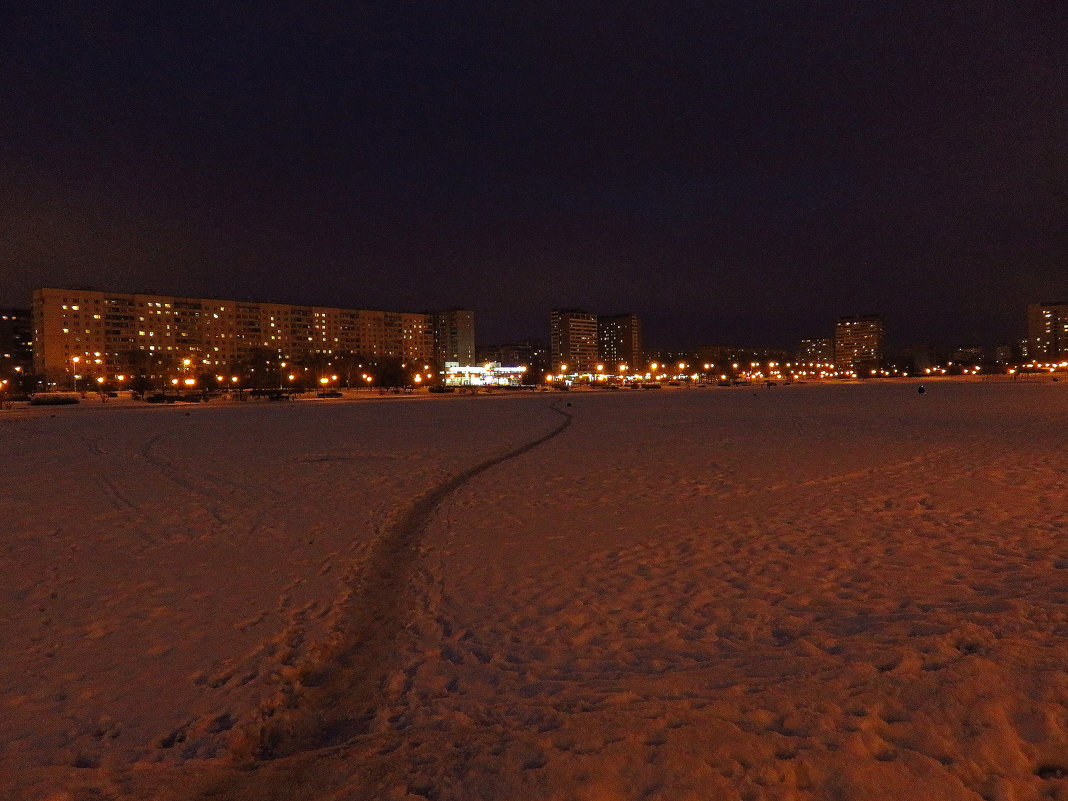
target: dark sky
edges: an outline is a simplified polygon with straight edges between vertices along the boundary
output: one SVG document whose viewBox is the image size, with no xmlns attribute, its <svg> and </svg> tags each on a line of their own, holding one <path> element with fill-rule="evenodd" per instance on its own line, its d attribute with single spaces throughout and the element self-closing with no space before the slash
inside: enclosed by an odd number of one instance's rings
<svg viewBox="0 0 1068 801">
<path fill-rule="evenodd" d="M 987 343 L 1023 334 L 1025 303 L 1068 297 L 1068 25 L 1063 0 L 1047 2 L 685 2 L 381 2 L 122 3 L 6 3 L 0 23 L 0 305 L 27 305 L 32 287 L 78 285 L 107 289 L 408 310 L 461 305 L 477 310 L 480 343 L 546 332 L 549 307 L 641 313 L 653 346 L 728 343 L 793 345 L 799 337 L 827 335 L 839 314 L 882 312 L 893 342 Z"/>
</svg>

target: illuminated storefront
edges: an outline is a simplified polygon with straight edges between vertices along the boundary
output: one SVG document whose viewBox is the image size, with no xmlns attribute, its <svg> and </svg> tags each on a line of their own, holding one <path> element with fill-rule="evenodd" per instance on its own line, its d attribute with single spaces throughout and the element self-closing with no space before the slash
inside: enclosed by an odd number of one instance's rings
<svg viewBox="0 0 1068 801">
<path fill-rule="evenodd" d="M 518 386 L 522 384 L 527 368 L 523 366 L 515 367 L 503 367 L 496 363 L 489 363 L 479 366 L 462 366 L 454 362 L 446 362 L 443 381 L 446 386 Z"/>
</svg>

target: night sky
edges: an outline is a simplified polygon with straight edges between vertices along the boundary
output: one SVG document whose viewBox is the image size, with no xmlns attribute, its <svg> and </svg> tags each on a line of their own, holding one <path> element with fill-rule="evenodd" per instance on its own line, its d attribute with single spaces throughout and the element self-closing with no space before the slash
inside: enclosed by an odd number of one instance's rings
<svg viewBox="0 0 1068 801">
<path fill-rule="evenodd" d="M 21 3 L 0 10 L 0 305 L 25 306 L 37 286 L 67 286 L 415 311 L 458 305 L 477 310 L 479 343 L 547 333 L 548 309 L 558 306 L 642 314 L 652 347 L 728 343 L 793 346 L 800 337 L 829 335 L 839 314 L 884 313 L 891 343 L 987 344 L 1023 335 L 1027 302 L 1068 298 L 1068 20 L 1063 2 L 618 2 L 565 2 Z"/>
</svg>

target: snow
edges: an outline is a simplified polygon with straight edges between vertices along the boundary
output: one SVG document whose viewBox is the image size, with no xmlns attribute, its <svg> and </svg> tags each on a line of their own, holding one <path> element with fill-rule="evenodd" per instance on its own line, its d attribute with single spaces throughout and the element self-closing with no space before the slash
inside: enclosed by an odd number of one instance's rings
<svg viewBox="0 0 1068 801">
<path fill-rule="evenodd" d="M 2 519 L 0 600 L 0 796 L 15 799 L 693 799 L 1068 799 L 1068 391 L 1062 383 L 928 382 L 926 395 L 908 383 L 679 390 L 189 407 L 81 406 L 0 413 Z"/>
</svg>

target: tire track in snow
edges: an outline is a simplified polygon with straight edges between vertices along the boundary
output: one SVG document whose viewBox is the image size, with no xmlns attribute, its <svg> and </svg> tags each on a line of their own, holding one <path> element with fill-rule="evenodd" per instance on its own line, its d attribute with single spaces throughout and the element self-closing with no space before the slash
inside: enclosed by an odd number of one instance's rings
<svg viewBox="0 0 1068 801">
<path fill-rule="evenodd" d="M 549 407 L 565 419 L 548 432 L 502 455 L 486 459 L 427 491 L 386 528 L 376 549 L 353 583 L 344 617 L 335 627 L 336 637 L 302 666 L 295 680 L 279 689 L 261 709 L 246 742 L 257 760 L 272 760 L 340 745 L 366 732 L 387 695 L 383 690 L 394 662 L 395 642 L 409 615 L 409 576 L 420 555 L 421 538 L 439 505 L 458 489 L 489 469 L 525 454 L 557 436 L 571 425 L 573 416 L 556 405 Z"/>
</svg>

